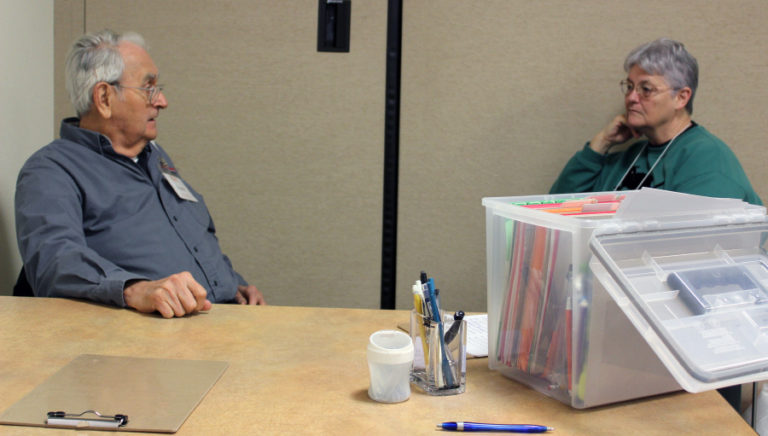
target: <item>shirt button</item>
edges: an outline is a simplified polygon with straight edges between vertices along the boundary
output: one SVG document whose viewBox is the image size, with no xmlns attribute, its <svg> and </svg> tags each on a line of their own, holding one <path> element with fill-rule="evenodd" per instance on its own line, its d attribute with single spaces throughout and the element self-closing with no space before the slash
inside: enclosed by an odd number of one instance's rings
<svg viewBox="0 0 768 436">
<path fill-rule="evenodd" d="M 213 284 L 215 284 L 213 285 L 217 287 L 218 286 L 218 282 L 216 281 L 215 280 Z"/>
<path fill-rule="evenodd" d="M 196 252 L 198 252 L 198 248 L 196 247 L 193 248 L 194 252 L 198 253 Z"/>
<path fill-rule="evenodd" d="M 179 221 L 178 220 L 177 216 L 173 216 L 173 220 L 175 221 Z"/>
</svg>

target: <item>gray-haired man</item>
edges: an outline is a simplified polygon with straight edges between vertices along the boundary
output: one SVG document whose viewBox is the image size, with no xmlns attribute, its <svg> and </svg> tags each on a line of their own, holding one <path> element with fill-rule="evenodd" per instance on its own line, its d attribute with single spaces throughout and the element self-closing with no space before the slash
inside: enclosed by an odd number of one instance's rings
<svg viewBox="0 0 768 436">
<path fill-rule="evenodd" d="M 235 272 L 229 260 L 220 250 L 213 223 L 202 197 L 183 181 L 169 156 L 153 141 L 157 135 L 157 116 L 169 104 L 158 83 L 159 71 L 147 51 L 142 37 L 135 33 L 117 34 L 107 30 L 94 34 L 84 35 L 75 42 L 67 58 L 67 88 L 78 117 L 62 120 L 60 138 L 34 153 L 20 171 L 15 197 L 17 237 L 28 281 L 37 296 L 84 298 L 114 305 L 132 307 L 142 312 L 157 312 L 168 318 L 210 309 L 213 302 L 265 303 L 262 294 Z"/>
</svg>

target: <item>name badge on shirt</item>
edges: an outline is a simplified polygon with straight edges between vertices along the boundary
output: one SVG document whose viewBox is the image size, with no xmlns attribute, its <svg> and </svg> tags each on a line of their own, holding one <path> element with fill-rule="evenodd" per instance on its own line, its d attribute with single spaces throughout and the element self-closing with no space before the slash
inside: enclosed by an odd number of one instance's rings
<svg viewBox="0 0 768 436">
<path fill-rule="evenodd" d="M 176 175 L 175 171 L 167 165 L 163 159 L 161 159 L 160 163 L 162 175 L 172 188 L 178 197 L 184 200 L 195 202 L 199 201 L 192 193 L 180 178 Z"/>
</svg>

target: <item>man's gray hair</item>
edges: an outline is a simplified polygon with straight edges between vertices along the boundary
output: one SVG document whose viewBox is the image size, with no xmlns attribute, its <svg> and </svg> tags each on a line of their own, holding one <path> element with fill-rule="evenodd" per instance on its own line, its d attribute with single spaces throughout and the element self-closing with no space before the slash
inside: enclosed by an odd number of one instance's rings
<svg viewBox="0 0 768 436">
<path fill-rule="evenodd" d="M 698 83 L 698 64 L 696 60 L 685 48 L 683 44 L 668 38 L 661 38 L 642 45 L 634 49 L 627 57 L 624 64 L 624 68 L 627 73 L 635 64 L 650 74 L 662 75 L 675 91 L 688 86 L 691 90 L 691 96 L 686 106 L 687 113 L 692 114 L 693 108 L 693 102 Z"/>
<path fill-rule="evenodd" d="M 117 83 L 122 76 L 124 68 L 124 61 L 118 50 L 118 45 L 123 42 L 132 42 L 146 49 L 146 45 L 142 36 L 136 33 L 130 32 L 119 34 L 110 30 L 103 30 L 99 32 L 83 35 L 74 42 L 67 56 L 65 73 L 66 79 L 66 88 L 69 94 L 70 100 L 78 116 L 81 117 L 90 111 L 93 103 L 92 97 L 94 87 L 98 82 Z"/>
</svg>

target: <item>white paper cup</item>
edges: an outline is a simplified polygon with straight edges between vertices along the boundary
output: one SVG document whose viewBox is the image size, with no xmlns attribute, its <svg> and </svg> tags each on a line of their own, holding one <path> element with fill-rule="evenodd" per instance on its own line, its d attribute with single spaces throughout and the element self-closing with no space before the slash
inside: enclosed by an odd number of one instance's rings
<svg viewBox="0 0 768 436">
<path fill-rule="evenodd" d="M 410 336 L 402 332 L 394 330 L 382 330 L 374 333 L 370 336 L 367 351 L 367 358 L 370 374 L 370 386 L 368 391 L 369 397 L 378 402 L 391 403 L 406 401 L 410 395 L 410 373 L 413 362 L 413 344 Z"/>
</svg>

